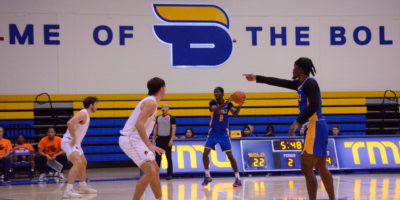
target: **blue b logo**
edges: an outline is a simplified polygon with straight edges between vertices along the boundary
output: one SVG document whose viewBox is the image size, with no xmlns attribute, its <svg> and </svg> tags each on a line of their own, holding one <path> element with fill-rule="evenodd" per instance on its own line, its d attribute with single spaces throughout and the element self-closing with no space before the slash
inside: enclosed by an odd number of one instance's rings
<svg viewBox="0 0 400 200">
<path fill-rule="evenodd" d="M 159 4 L 154 4 L 154 11 L 161 20 L 170 23 L 169 25 L 154 25 L 154 32 L 160 40 L 171 45 L 172 49 L 172 66 L 216 66 L 225 62 L 230 56 L 232 52 L 232 41 L 230 36 L 227 31 L 229 27 L 229 19 L 225 12 L 219 7 L 212 5 L 193 5 Z"/>
</svg>

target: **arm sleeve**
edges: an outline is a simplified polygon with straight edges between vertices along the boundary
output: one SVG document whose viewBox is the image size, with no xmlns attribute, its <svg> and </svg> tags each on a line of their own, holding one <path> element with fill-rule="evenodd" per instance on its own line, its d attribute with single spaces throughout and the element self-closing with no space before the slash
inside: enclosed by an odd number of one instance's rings
<svg viewBox="0 0 400 200">
<path fill-rule="evenodd" d="M 211 108 L 214 104 L 216 106 L 217 105 L 215 101 L 213 100 L 212 99 L 209 103 L 209 110 L 212 111 Z"/>
<path fill-rule="evenodd" d="M 171 126 L 172 124 L 175 125 L 176 125 L 176 120 L 174 116 L 170 115 L 171 118 L 170 119 Z"/>
<path fill-rule="evenodd" d="M 228 111 L 230 111 L 232 107 L 233 107 L 235 106 L 231 103 L 229 103 L 228 107 Z"/>
<path fill-rule="evenodd" d="M 308 120 L 312 115 L 318 111 L 320 101 L 319 96 L 319 87 L 316 81 L 312 79 L 306 81 L 303 86 L 303 91 L 305 94 L 309 102 L 309 104 L 305 112 L 297 118 L 297 121 L 301 124 L 303 124 L 308 121 Z"/>
<path fill-rule="evenodd" d="M 270 85 L 281 87 L 294 90 L 297 90 L 297 88 L 299 81 L 297 80 L 288 80 L 271 77 L 266 77 L 258 75 L 256 77 L 256 82 L 259 83 L 264 83 Z"/>
</svg>

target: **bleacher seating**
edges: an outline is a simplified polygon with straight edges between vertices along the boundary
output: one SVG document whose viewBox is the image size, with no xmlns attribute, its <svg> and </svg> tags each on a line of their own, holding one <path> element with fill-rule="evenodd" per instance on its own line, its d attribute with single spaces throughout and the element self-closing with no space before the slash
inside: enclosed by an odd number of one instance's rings
<svg viewBox="0 0 400 200">
<path fill-rule="evenodd" d="M 125 94 L 121 95 L 104 94 L 96 95 L 99 99 L 99 110 L 91 116 L 90 127 L 82 146 L 89 162 L 99 161 L 125 161 L 130 160 L 123 153 L 118 145 L 119 130 L 121 130 L 131 112 L 140 100 L 146 96 L 145 94 Z M 291 124 L 296 118 L 298 113 L 296 92 L 286 93 L 247 93 L 247 100 L 238 117 L 230 117 L 230 130 L 242 130 L 246 124 L 254 124 L 254 133 L 258 136 L 264 136 L 268 125 L 273 125 L 275 129 L 275 136 L 287 136 L 287 132 Z M 323 113 L 326 117 L 330 130 L 334 124 L 340 125 L 341 135 L 364 135 L 366 131 L 366 98 L 379 98 L 383 96 L 383 92 L 322 92 L 323 104 Z M 170 113 L 176 117 L 177 123 L 177 135 L 183 135 L 187 127 L 193 128 L 194 132 L 199 138 L 206 137 L 209 128 L 210 114 L 208 107 L 209 100 L 213 98 L 213 93 L 207 94 L 167 94 L 165 100 L 159 103 L 159 107 L 166 102 L 170 107 Z M 34 127 L 33 103 L 34 95 L 0 95 L 0 125 L 7 126 L 7 124 L 24 124 Z M 52 95 L 52 102 L 73 102 L 74 113 L 83 108 L 81 101 L 86 95 Z M 17 137 L 8 129 L 5 137 Z M 26 137 L 32 137 L 33 132 L 27 131 Z M 231 94 L 225 94 L 226 98 Z M 159 109 L 158 114 L 162 113 Z"/>
</svg>

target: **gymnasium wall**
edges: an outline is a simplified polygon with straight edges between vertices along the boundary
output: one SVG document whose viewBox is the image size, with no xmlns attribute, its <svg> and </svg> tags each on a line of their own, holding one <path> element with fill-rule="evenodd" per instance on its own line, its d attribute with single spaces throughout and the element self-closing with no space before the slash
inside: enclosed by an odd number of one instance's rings
<svg viewBox="0 0 400 200">
<path fill-rule="evenodd" d="M 117 93 L 146 93 L 145 83 L 150 77 L 159 76 L 167 81 L 167 92 L 176 93 L 196 93 L 211 92 L 216 85 L 223 86 L 228 93 L 239 89 L 248 92 L 269 92 L 286 91 L 282 89 L 249 83 L 241 77 L 241 73 L 253 73 L 286 78 L 291 78 L 293 63 L 300 55 L 312 58 L 317 69 L 317 78 L 323 91 L 376 91 L 389 89 L 398 90 L 398 58 L 400 50 L 400 1 L 393 0 L 347 1 L 343 0 L 329 1 L 308 0 L 274 1 L 268 0 L 190 1 L 172 0 L 164 1 L 142 0 L 123 0 L 113 1 L 103 0 L 69 1 L 23 0 L 16 1 L 0 0 L 0 94 L 35 94 L 43 92 L 54 94 Z M 153 3 L 186 4 L 212 4 L 218 6 L 227 16 L 230 25 L 210 22 L 189 24 L 193 26 L 210 26 L 228 33 L 232 46 L 232 52 L 219 65 L 187 65 L 173 66 L 171 45 L 161 41 L 155 34 L 153 25 L 187 25 L 188 23 L 176 22 L 172 23 L 166 22 L 156 15 L 153 8 Z M 182 31 L 172 39 L 182 40 Z M 221 39 L 215 36 L 208 36 L 217 41 Z M 196 55 L 186 58 L 190 61 Z M 201 58 L 207 63 L 209 58 Z"/>
</svg>

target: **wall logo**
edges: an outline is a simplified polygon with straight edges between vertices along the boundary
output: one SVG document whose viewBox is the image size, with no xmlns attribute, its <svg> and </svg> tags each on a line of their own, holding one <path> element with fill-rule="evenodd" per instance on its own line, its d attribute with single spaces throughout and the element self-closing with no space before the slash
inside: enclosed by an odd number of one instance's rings
<svg viewBox="0 0 400 200">
<path fill-rule="evenodd" d="M 227 15 L 221 8 L 214 5 L 193 5 L 171 4 L 154 4 L 153 7 L 155 13 L 162 21 L 167 22 L 167 25 L 154 25 L 154 31 L 157 37 L 162 41 L 170 45 L 172 49 L 172 65 L 176 67 L 195 66 L 216 66 L 224 63 L 231 55 L 233 46 L 231 37 L 228 33 L 229 25 L 229 20 Z"/>
</svg>

